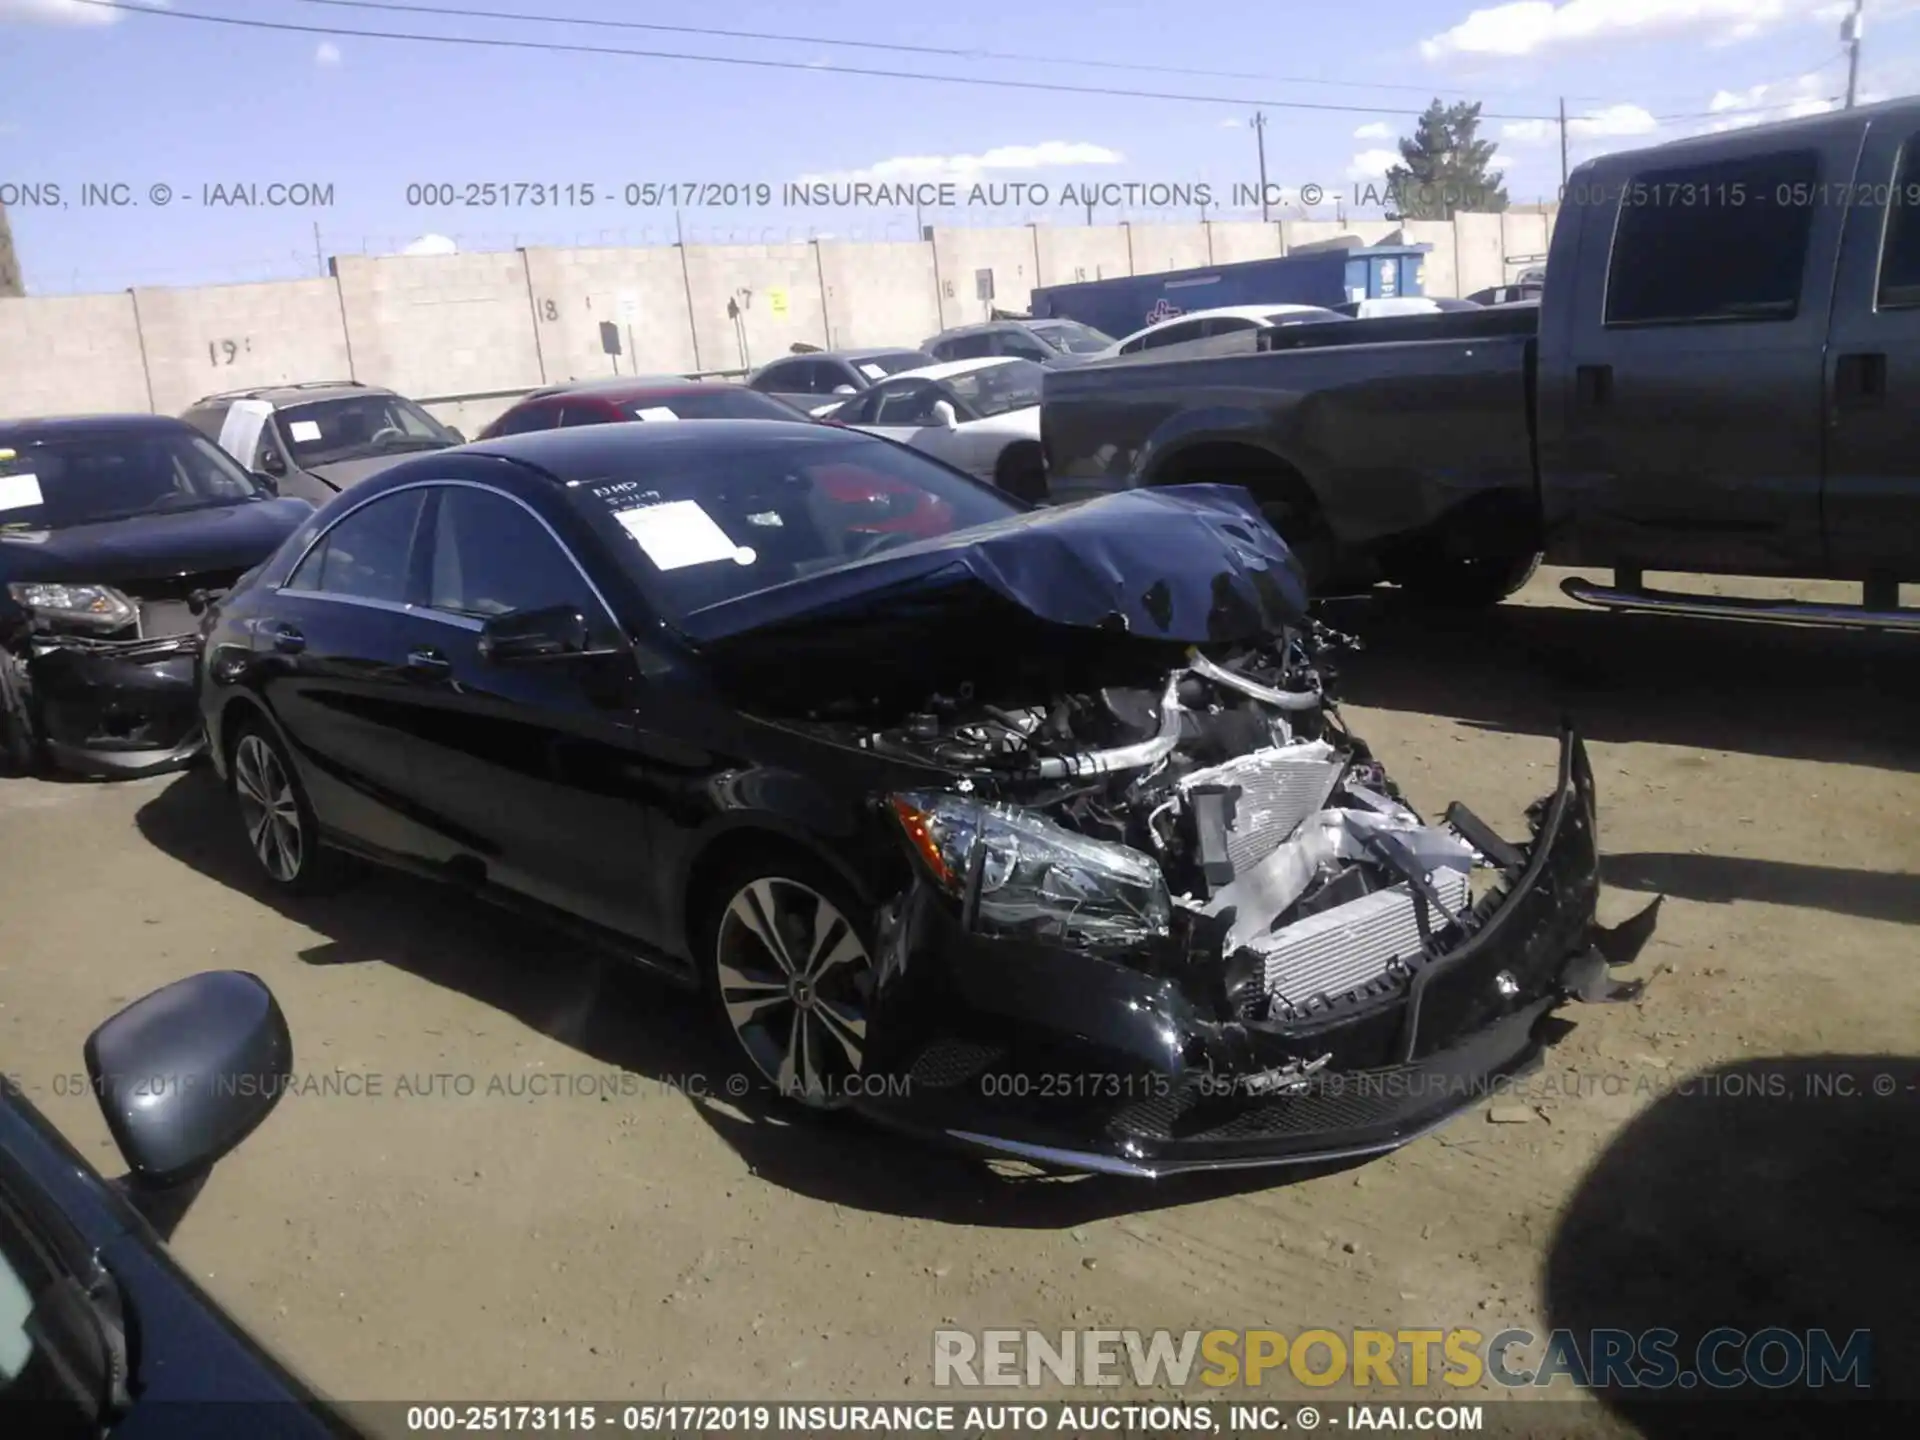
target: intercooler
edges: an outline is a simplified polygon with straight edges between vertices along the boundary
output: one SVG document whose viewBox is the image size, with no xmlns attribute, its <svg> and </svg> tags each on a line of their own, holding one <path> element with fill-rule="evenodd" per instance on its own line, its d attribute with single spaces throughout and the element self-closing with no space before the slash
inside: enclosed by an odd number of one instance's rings
<svg viewBox="0 0 1920 1440">
<path fill-rule="evenodd" d="M 1336 997 L 1376 979 L 1396 961 L 1417 955 L 1422 945 L 1414 897 L 1404 882 L 1299 920 L 1253 944 L 1264 963 L 1265 989 L 1276 1007 L 1305 1007 L 1317 997 Z M 1468 908 L 1471 884 L 1466 871 L 1442 867 L 1431 872 L 1432 887 L 1454 915 Z M 1430 914 L 1430 924 L 1437 929 L 1452 917 Z"/>
</svg>

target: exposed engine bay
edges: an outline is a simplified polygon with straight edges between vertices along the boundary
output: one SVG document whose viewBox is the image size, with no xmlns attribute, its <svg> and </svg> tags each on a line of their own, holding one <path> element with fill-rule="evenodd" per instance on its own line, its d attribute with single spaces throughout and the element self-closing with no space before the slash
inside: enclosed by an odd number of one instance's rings
<svg viewBox="0 0 1920 1440">
<path fill-rule="evenodd" d="M 979 928 L 1087 948 L 1122 948 L 1225 984 L 1213 993 L 1221 1007 L 1244 1021 L 1300 1021 L 1399 987 L 1422 955 L 1440 954 L 1474 925 L 1472 874 L 1477 865 L 1498 870 L 1454 825 L 1429 825 L 1407 805 L 1365 745 L 1346 731 L 1326 690 L 1328 652 L 1356 643 L 1311 622 L 1272 643 L 1210 658 L 1195 647 L 1158 687 L 1111 687 L 1050 697 L 1044 704 L 990 703 L 977 695 L 931 696 L 922 711 L 862 739 L 862 748 L 938 766 L 959 777 L 951 793 L 895 797 L 895 810 L 929 864 L 946 868 Z M 1468 815 L 1465 822 L 1485 843 L 1500 844 Z"/>
</svg>

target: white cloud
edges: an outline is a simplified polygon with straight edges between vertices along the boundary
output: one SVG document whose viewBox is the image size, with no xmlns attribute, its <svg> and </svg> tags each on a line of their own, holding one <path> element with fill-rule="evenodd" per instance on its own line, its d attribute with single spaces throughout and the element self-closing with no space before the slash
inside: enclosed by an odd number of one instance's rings
<svg viewBox="0 0 1920 1440">
<path fill-rule="evenodd" d="M 330 41 L 323 41 L 315 48 L 314 59 L 317 66 L 330 67 L 340 65 L 342 58 L 342 53 L 338 46 Z"/>
<path fill-rule="evenodd" d="M 1354 155 L 1346 171 L 1348 179 L 1361 182 L 1382 179 L 1392 167 L 1402 164 L 1404 159 L 1397 150 L 1377 148 L 1363 151 Z"/>
<path fill-rule="evenodd" d="M 452 239 L 441 234 L 429 233 L 419 237 L 402 248 L 398 254 L 409 256 L 448 255 L 458 253 L 458 244 Z"/>
<path fill-rule="evenodd" d="M 1839 103 L 1834 94 L 1841 84 L 1828 73 L 1809 72 L 1791 80 L 1758 84 L 1740 90 L 1717 90 L 1707 105 L 1710 112 L 1725 117 L 1706 126 L 1710 132 L 1721 132 L 1750 125 L 1820 114 L 1836 108 Z"/>
<path fill-rule="evenodd" d="M 80 25 L 111 25 L 120 19 L 123 12 L 98 6 L 74 3 L 74 0 L 0 0 L 0 21 Z"/>
<path fill-rule="evenodd" d="M 1791 22 L 1821 18 L 1833 0 L 1568 0 L 1556 5 L 1550 0 L 1513 0 L 1509 3 L 1472 11 L 1461 23 L 1421 43 L 1422 54 L 1431 62 L 1462 56 L 1511 58 L 1617 40 L 1682 38 L 1724 43 L 1746 39 Z"/>
<path fill-rule="evenodd" d="M 1568 118 L 1569 140 L 1585 140 L 1648 135 L 1660 129 L 1660 123 L 1647 109 L 1631 104 L 1617 104 L 1583 115 Z M 1524 145 L 1557 142 L 1559 135 L 1558 121 L 1537 119 L 1506 123 L 1501 129 L 1502 143 Z"/>
<path fill-rule="evenodd" d="M 894 156 L 860 170 L 799 176 L 800 183 L 865 181 L 906 182 L 971 179 L 990 172 L 1124 164 L 1124 155 L 1107 147 L 1083 142 L 1048 141 L 1035 145 L 997 147 L 980 154 Z"/>
<path fill-rule="evenodd" d="M 1353 132 L 1353 139 L 1384 141 L 1395 139 L 1395 133 L 1391 126 L 1383 122 L 1373 122 L 1361 126 Z"/>
<path fill-rule="evenodd" d="M 1237 118 L 1228 118 L 1219 121 L 1219 128 L 1228 129 L 1242 128 L 1243 122 Z"/>
</svg>

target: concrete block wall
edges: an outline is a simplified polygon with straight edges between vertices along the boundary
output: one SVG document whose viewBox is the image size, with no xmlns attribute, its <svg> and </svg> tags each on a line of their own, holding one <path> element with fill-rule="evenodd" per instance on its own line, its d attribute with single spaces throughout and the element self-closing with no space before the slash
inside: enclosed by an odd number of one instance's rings
<svg viewBox="0 0 1920 1440">
<path fill-rule="evenodd" d="M 316 280 L 194 288 L 144 288 L 131 291 L 155 410 L 175 414 L 201 397 L 216 392 L 275 383 L 352 377 L 353 372 L 340 293 L 331 280 Z"/>
<path fill-rule="evenodd" d="M 208 392 L 298 379 L 355 378 L 421 398 L 446 421 L 473 435 L 519 395 L 544 384 L 619 374 L 737 370 L 765 363 L 794 346 L 914 345 L 945 326 L 979 321 L 994 307 L 1023 311 L 1035 286 L 1270 258 L 1349 236 L 1374 244 L 1403 228 L 1409 241 L 1433 245 L 1426 262 L 1428 294 L 1464 294 L 1514 278 L 1510 258 L 1546 252 L 1552 215 L 1460 215 L 1451 222 L 1311 221 L 934 229 L 927 240 L 519 250 L 416 257 L 339 256 L 326 279 L 82 296 L 0 298 L 0 417 L 151 409 L 174 414 Z M 615 324 L 623 351 L 617 362 L 602 350 L 601 324 Z M 977 275 L 993 275 L 994 301 L 977 298 Z"/>
</svg>

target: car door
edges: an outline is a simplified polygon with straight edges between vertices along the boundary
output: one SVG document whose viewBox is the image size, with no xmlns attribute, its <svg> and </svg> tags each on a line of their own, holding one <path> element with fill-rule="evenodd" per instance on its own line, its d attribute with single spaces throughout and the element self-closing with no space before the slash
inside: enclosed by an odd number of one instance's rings
<svg viewBox="0 0 1920 1440">
<path fill-rule="evenodd" d="M 418 662 L 432 667 L 409 692 L 410 715 L 405 725 L 422 787 L 470 845 L 490 884 L 610 930 L 644 939 L 656 938 L 658 917 L 651 902 L 650 792 L 634 744 L 635 665 L 609 609 L 575 559 L 528 503 L 501 490 L 464 481 L 435 486 L 433 506 L 423 526 L 426 575 Z M 488 618 L 554 607 L 571 606 L 586 619 L 595 656 L 504 665 L 487 659 L 480 641 Z"/>
<path fill-rule="evenodd" d="M 970 437 L 967 429 L 948 430 L 935 415 L 934 406 L 942 399 L 955 403 L 947 388 L 930 379 L 918 378 L 877 386 L 873 409 L 864 411 L 873 419 L 859 427 L 910 445 L 963 469 L 968 469 L 966 449 Z"/>
<path fill-rule="evenodd" d="M 1823 440 L 1822 367 L 1833 266 L 1845 207 L 1829 202 L 1853 180 L 1858 124 L 1838 119 L 1782 140 L 1760 130 L 1743 142 L 1721 141 L 1701 160 L 1662 158 L 1660 150 L 1601 177 L 1611 199 L 1580 214 L 1582 256 L 1571 277 L 1559 358 L 1543 335 L 1542 384 L 1560 386 L 1561 428 L 1542 423 L 1551 533 L 1571 537 L 1556 559 L 1630 567 L 1805 575 L 1824 563 L 1820 502 Z"/>
<path fill-rule="evenodd" d="M 417 635 L 408 602 L 421 591 L 416 546 L 426 492 L 416 485 L 384 494 L 352 509 L 320 534 L 285 582 L 264 602 L 251 637 L 265 699 L 290 745 L 322 828 L 391 856 L 440 863 L 461 852 L 462 845 L 432 813 L 416 786 L 415 754 L 406 737 L 407 689 L 420 678 L 408 665 Z"/>
<path fill-rule="evenodd" d="M 1920 448 L 1914 444 L 1914 414 L 1920 410 L 1920 133 L 1897 121 L 1877 120 L 1869 124 L 1842 244 L 1824 366 L 1828 429 L 1823 497 L 1828 563 L 1838 571 L 1864 578 L 1876 572 L 1915 574 L 1914 513 L 1920 505 Z"/>
</svg>

